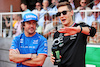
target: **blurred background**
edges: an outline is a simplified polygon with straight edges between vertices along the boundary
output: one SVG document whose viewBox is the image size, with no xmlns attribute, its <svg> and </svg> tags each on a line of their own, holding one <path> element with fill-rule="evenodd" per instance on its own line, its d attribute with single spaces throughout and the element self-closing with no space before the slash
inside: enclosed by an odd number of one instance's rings
<svg viewBox="0 0 100 67">
<path fill-rule="evenodd" d="M 16 64 L 12 62 L 9 61 L 9 51 L 12 41 L 12 39 L 16 36 L 21 35 L 19 34 L 23 33 L 23 28 L 21 24 L 23 17 L 25 13 L 31 12 L 37 15 L 39 20 L 37 23 L 38 23 L 37 27 L 36 32 L 42 35 L 46 38 L 47 38 L 48 42 L 48 56 L 43 66 L 44 67 L 56 67 L 58 66 L 54 66 L 50 61 L 50 56 L 52 44 L 53 38 L 54 33 L 58 30 L 63 27 L 59 18 L 56 13 L 57 13 L 57 6 L 59 2 L 66 1 L 70 2 L 71 5 L 74 11 L 73 21 L 76 23 L 86 22 L 85 23 L 96 28 L 96 35 L 93 37 L 88 37 L 87 39 L 88 45 L 87 43 L 86 54 L 86 67 L 100 67 L 100 34 L 100 0 L 0 0 L 0 67 L 16 67 Z"/>
</svg>

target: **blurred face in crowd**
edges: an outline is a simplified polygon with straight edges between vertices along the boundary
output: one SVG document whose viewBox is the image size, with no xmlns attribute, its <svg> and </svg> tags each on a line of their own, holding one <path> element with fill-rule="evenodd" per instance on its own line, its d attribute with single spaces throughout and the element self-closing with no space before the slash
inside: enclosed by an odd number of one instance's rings
<svg viewBox="0 0 100 67">
<path fill-rule="evenodd" d="M 34 20 L 29 21 L 25 22 L 24 29 L 26 35 L 33 35 L 37 32 L 35 32 L 36 28 L 36 21 Z"/>
<path fill-rule="evenodd" d="M 41 5 L 38 1 L 36 4 L 36 9 L 41 9 Z"/>
<path fill-rule="evenodd" d="M 43 1 L 43 7 L 48 7 L 49 6 L 49 2 L 47 1 Z"/>
<path fill-rule="evenodd" d="M 21 4 L 21 8 L 24 12 L 27 8 L 27 5 L 23 4 Z"/>
<path fill-rule="evenodd" d="M 55 0 L 52 0 L 51 3 L 55 3 Z"/>
<path fill-rule="evenodd" d="M 85 5 L 86 7 L 86 0 L 81 0 L 80 3 L 80 5 L 84 7 Z"/>
<path fill-rule="evenodd" d="M 58 17 L 54 17 L 56 18 L 52 19 L 53 23 L 53 26 L 56 26 L 59 22 L 59 18 Z"/>
<path fill-rule="evenodd" d="M 93 21 L 95 22 L 92 22 L 92 27 L 96 28 L 97 30 L 97 22 Z"/>
<path fill-rule="evenodd" d="M 60 6 L 58 9 L 58 15 L 60 13 L 59 17 L 61 21 L 64 26 L 71 26 L 73 22 L 72 20 L 73 12 L 72 10 L 69 10 L 67 6 Z"/>
<path fill-rule="evenodd" d="M 94 3 L 96 6 L 100 1 L 100 0 L 95 0 Z"/>
<path fill-rule="evenodd" d="M 51 3 L 57 6 L 58 4 L 58 0 L 52 0 Z"/>
<path fill-rule="evenodd" d="M 99 14 L 99 12 L 93 12 L 94 17 L 97 18 L 98 18 Z"/>
<path fill-rule="evenodd" d="M 67 0 L 71 3 L 73 3 L 73 0 Z"/>
<path fill-rule="evenodd" d="M 85 14 L 85 12 L 80 12 L 81 16 L 84 16 Z M 81 7 L 80 6 L 80 10 L 85 10 L 85 8 Z"/>
<path fill-rule="evenodd" d="M 17 15 L 18 14 L 13 14 L 13 20 L 18 20 Z"/>
<path fill-rule="evenodd" d="M 93 14 L 96 20 L 98 18 L 99 14 L 99 12 L 93 12 Z M 96 7 L 92 10 L 98 10 L 100 8 Z"/>
</svg>

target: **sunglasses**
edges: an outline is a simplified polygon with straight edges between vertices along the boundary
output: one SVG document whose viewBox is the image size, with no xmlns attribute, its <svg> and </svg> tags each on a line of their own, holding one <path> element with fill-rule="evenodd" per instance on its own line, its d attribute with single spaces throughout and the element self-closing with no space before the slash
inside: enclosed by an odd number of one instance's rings
<svg viewBox="0 0 100 67">
<path fill-rule="evenodd" d="M 86 2 L 82 2 L 83 5 L 83 3 L 86 4 Z"/>
<path fill-rule="evenodd" d="M 99 13 L 97 12 L 92 12 L 95 13 Z"/>
<path fill-rule="evenodd" d="M 67 11 L 58 12 L 57 15 L 57 16 L 61 16 L 61 12 L 63 15 L 66 15 L 68 11 L 71 11 L 69 10 Z"/>
<path fill-rule="evenodd" d="M 41 5 L 37 5 L 35 6 L 39 6 Z"/>
</svg>

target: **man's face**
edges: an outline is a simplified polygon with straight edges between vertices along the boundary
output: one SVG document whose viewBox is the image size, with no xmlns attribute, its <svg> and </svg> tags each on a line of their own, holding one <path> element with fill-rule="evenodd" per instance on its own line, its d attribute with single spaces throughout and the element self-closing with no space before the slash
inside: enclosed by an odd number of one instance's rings
<svg viewBox="0 0 100 67">
<path fill-rule="evenodd" d="M 85 16 L 85 12 L 80 12 L 81 16 Z M 85 8 L 81 6 L 80 9 L 81 10 L 85 10 Z"/>
<path fill-rule="evenodd" d="M 43 4 L 44 7 L 48 7 L 49 6 L 49 2 L 48 1 L 44 1 Z"/>
<path fill-rule="evenodd" d="M 72 23 L 72 19 L 73 11 L 70 11 L 67 6 L 62 6 L 58 8 L 58 15 L 59 13 L 59 12 L 64 12 L 64 14 L 62 13 L 61 14 L 59 17 L 61 21 L 64 26 L 69 26 L 70 24 L 71 21 Z M 65 12 L 66 12 L 66 13 L 65 14 Z"/>
<path fill-rule="evenodd" d="M 52 0 L 51 2 L 52 4 L 55 3 L 55 0 Z"/>
<path fill-rule="evenodd" d="M 26 33 L 30 35 L 34 34 L 36 29 L 36 21 L 34 20 L 30 20 L 32 21 L 25 22 L 24 30 L 25 32 Z"/>
<path fill-rule="evenodd" d="M 96 28 L 97 30 L 97 23 L 96 22 L 92 22 L 92 27 Z"/>
<path fill-rule="evenodd" d="M 24 11 L 27 7 L 26 5 L 22 4 L 21 5 L 21 9 Z"/>
<path fill-rule="evenodd" d="M 82 7 L 86 6 L 86 0 L 81 0 L 80 3 L 80 4 Z"/>
<path fill-rule="evenodd" d="M 41 5 L 38 1 L 36 4 L 36 9 L 40 9 L 41 7 Z"/>
<path fill-rule="evenodd" d="M 97 18 L 98 18 L 99 14 L 99 12 L 93 12 L 94 17 Z"/>
</svg>

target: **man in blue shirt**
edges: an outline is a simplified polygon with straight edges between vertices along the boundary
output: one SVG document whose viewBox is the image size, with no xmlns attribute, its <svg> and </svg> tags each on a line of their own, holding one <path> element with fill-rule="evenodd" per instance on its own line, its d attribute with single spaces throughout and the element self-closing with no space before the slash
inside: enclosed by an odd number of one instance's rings
<svg viewBox="0 0 100 67">
<path fill-rule="evenodd" d="M 45 38 L 41 35 L 36 32 L 35 33 L 36 27 L 36 23 L 37 25 L 38 18 L 35 14 L 31 13 L 27 13 L 26 15 L 25 13 L 22 24 L 24 29 L 24 33 L 20 34 L 22 35 L 17 36 L 13 39 L 11 47 L 9 53 L 9 57 L 10 61 L 14 61 L 13 62 L 17 63 L 17 67 L 42 67 L 43 64 L 47 56 L 47 52 L 48 50 L 47 46 L 47 42 L 46 38 Z"/>
</svg>

